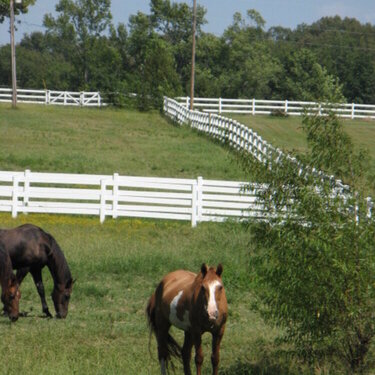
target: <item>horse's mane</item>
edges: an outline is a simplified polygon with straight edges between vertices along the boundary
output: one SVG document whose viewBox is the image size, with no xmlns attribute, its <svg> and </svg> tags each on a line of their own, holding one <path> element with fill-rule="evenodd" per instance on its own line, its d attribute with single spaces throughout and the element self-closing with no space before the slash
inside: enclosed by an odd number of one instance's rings
<svg viewBox="0 0 375 375">
<path fill-rule="evenodd" d="M 52 235 L 46 232 L 42 231 L 45 236 L 47 240 L 48 247 L 47 251 L 48 259 L 48 266 L 54 279 L 55 283 L 65 283 L 70 280 L 72 280 L 72 276 L 67 262 L 63 252 L 57 242 Z"/>
</svg>

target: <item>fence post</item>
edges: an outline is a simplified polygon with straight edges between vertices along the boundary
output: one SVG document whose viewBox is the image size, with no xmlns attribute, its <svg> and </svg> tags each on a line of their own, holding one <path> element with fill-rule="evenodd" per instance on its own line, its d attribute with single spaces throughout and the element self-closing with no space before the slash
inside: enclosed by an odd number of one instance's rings
<svg viewBox="0 0 375 375">
<path fill-rule="evenodd" d="M 18 195 L 18 188 L 19 178 L 16 174 L 14 177 L 13 175 L 13 182 L 12 201 L 12 218 L 16 218 L 17 217 Z"/>
<path fill-rule="evenodd" d="M 284 111 L 286 115 L 288 112 L 288 100 L 285 100 L 285 108 Z"/>
<path fill-rule="evenodd" d="M 190 99 L 189 97 L 186 97 L 186 109 L 189 109 Z"/>
<path fill-rule="evenodd" d="M 119 192 L 118 185 L 118 179 L 119 175 L 118 173 L 114 173 L 113 178 L 113 192 L 112 211 L 112 216 L 115 220 L 118 216 L 117 210 L 118 208 L 118 190 Z"/>
<path fill-rule="evenodd" d="M 355 117 L 355 103 L 352 103 L 351 115 L 351 119 L 354 119 Z"/>
<path fill-rule="evenodd" d="M 100 205 L 100 223 L 103 223 L 105 219 L 105 213 L 106 199 L 105 194 L 106 196 L 106 182 L 103 178 L 101 181 L 101 186 Z"/>
<path fill-rule="evenodd" d="M 30 170 L 26 169 L 24 175 L 24 190 L 23 203 L 24 207 L 27 207 L 29 202 L 29 197 L 30 179 Z M 25 212 L 26 214 L 28 213 L 26 212 Z"/>
<path fill-rule="evenodd" d="M 80 92 L 80 106 L 83 106 L 84 102 L 84 92 Z"/>
<path fill-rule="evenodd" d="M 203 177 L 199 176 L 197 179 L 197 220 L 198 222 L 202 221 L 203 213 L 202 214 L 203 204 Z"/>
<path fill-rule="evenodd" d="M 65 90 L 64 95 L 64 106 L 68 105 L 67 104 L 67 93 Z"/>
<path fill-rule="evenodd" d="M 98 94 L 98 106 L 101 107 L 101 96 L 99 91 Z"/>
<path fill-rule="evenodd" d="M 50 90 L 45 90 L 45 104 L 50 104 Z"/>
<path fill-rule="evenodd" d="M 222 99 L 220 96 L 219 101 L 219 114 L 221 114 L 222 110 Z"/>
<path fill-rule="evenodd" d="M 197 223 L 197 183 L 194 181 L 192 185 L 192 192 L 191 211 L 191 219 L 192 227 L 196 227 Z"/>
<path fill-rule="evenodd" d="M 252 114 L 254 117 L 255 113 L 255 98 L 253 98 L 252 101 Z"/>
</svg>

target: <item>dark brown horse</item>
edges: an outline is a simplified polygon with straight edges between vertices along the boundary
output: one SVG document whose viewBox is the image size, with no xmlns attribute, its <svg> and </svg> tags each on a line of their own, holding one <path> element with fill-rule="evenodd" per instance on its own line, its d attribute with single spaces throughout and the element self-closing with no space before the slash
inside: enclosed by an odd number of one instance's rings
<svg viewBox="0 0 375 375">
<path fill-rule="evenodd" d="M 32 276 L 41 300 L 43 312 L 48 317 L 52 317 L 47 305 L 45 297 L 45 292 L 42 277 L 42 270 L 44 266 L 48 267 L 54 282 L 54 286 L 52 296 L 57 318 L 66 318 L 68 311 L 68 307 L 73 285 L 73 281 L 69 267 L 62 251 L 54 238 L 39 227 L 30 224 L 26 224 L 12 229 L 0 229 L 0 238 L 10 256 L 13 268 L 17 270 L 16 277 L 20 285 L 29 271 Z"/>
<path fill-rule="evenodd" d="M 11 321 L 17 321 L 19 314 L 19 302 L 21 295 L 16 277 L 13 272 L 12 265 L 9 255 L 4 246 L 0 242 L 0 272 L 1 294 L 1 300 L 4 305 L 4 313 L 9 317 Z"/>
<path fill-rule="evenodd" d="M 204 263 L 199 274 L 183 270 L 178 270 L 168 274 L 164 277 L 149 300 L 146 311 L 151 332 L 155 333 L 158 349 L 158 355 L 162 375 L 166 374 L 168 362 L 172 356 L 181 357 L 183 363 L 185 375 L 191 375 L 190 363 L 193 344 L 195 348 L 195 361 L 197 374 L 200 375 L 203 361 L 203 354 L 201 344 L 201 337 L 204 332 L 210 332 L 212 336 L 212 351 L 211 362 L 214 375 L 218 374 L 219 355 L 220 345 L 224 332 L 227 315 L 227 301 L 221 276 L 223 269 L 220 263 L 217 268 L 207 267 Z M 182 349 L 169 333 L 171 325 L 185 331 L 184 342 Z"/>
</svg>

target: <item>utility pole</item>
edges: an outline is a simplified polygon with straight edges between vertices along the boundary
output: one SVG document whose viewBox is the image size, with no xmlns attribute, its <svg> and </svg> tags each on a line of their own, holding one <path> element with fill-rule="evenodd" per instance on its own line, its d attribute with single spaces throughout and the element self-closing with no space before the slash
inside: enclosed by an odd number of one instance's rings
<svg viewBox="0 0 375 375">
<path fill-rule="evenodd" d="M 17 91 L 16 70 L 16 55 L 15 48 L 14 23 L 15 19 L 14 12 L 14 2 L 15 0 L 10 0 L 10 31 L 11 53 L 11 59 L 12 81 L 12 107 L 16 109 L 17 101 Z M 16 5 L 17 4 L 19 4 L 23 1 L 20 0 L 16 0 Z"/>
<path fill-rule="evenodd" d="M 190 98 L 190 110 L 193 110 L 194 100 L 194 90 L 195 70 L 195 54 L 196 34 L 196 11 L 197 9 L 196 0 L 193 0 L 193 22 L 192 43 L 192 58 L 191 77 Z"/>
</svg>

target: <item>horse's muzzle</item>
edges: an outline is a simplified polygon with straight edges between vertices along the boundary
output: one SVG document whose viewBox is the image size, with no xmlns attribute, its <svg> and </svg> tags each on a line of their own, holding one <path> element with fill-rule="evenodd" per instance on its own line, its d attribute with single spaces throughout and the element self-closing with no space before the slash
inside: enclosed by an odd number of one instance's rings
<svg viewBox="0 0 375 375">
<path fill-rule="evenodd" d="M 11 322 L 16 322 L 18 319 L 18 315 L 12 315 L 14 316 L 9 315 L 9 320 L 10 318 Z"/>
</svg>

